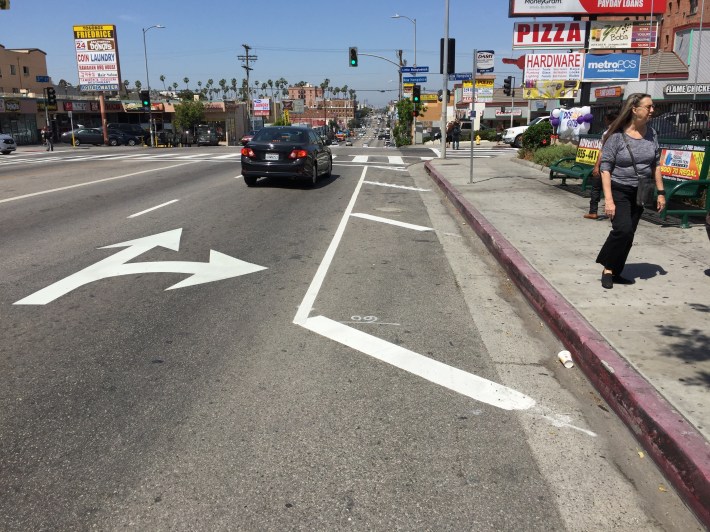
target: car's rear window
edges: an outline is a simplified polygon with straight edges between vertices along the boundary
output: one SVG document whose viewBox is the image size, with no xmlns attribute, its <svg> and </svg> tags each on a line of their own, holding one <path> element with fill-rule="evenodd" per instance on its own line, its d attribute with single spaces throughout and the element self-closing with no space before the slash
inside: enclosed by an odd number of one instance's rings
<svg viewBox="0 0 710 532">
<path fill-rule="evenodd" d="M 280 143 L 293 143 L 297 142 L 300 143 L 307 142 L 306 132 L 304 132 L 285 130 L 274 128 L 265 128 L 256 133 L 253 140 L 261 142 Z"/>
</svg>

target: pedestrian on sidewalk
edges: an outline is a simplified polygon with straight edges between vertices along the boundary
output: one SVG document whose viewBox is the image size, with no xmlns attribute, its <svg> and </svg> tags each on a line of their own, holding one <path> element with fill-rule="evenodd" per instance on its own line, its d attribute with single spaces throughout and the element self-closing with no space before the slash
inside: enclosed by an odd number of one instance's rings
<svg viewBox="0 0 710 532">
<path fill-rule="evenodd" d="M 590 194 L 590 202 L 589 213 L 584 215 L 584 218 L 589 219 L 598 219 L 598 206 L 601 196 L 601 176 L 600 172 L 601 158 L 601 149 L 592 171 L 592 186 Z M 602 143 L 604 142 L 606 133 L 607 133 L 611 124 L 618 116 L 618 111 L 610 111 L 605 114 L 604 119 L 605 130 L 602 136 Z"/>
<path fill-rule="evenodd" d="M 659 212 L 665 207 L 665 193 L 660 168 L 660 157 L 656 132 L 647 124 L 653 113 L 654 107 L 650 94 L 634 93 L 627 98 L 617 119 L 609 126 L 602 149 L 601 160 L 602 187 L 605 199 L 605 212 L 612 222 L 612 228 L 595 261 L 603 266 L 601 282 L 603 288 L 610 289 L 616 284 L 631 284 L 635 282 L 621 276 L 634 239 L 635 232 L 644 207 L 637 205 L 636 196 L 640 177 L 653 177 L 658 191 L 657 208 Z"/>
<path fill-rule="evenodd" d="M 451 141 L 452 143 L 452 138 L 453 122 L 448 122 L 446 128 L 446 142 L 445 146 L 446 148 L 450 147 Z"/>
<path fill-rule="evenodd" d="M 458 151 L 459 145 L 461 133 L 461 125 L 458 119 L 454 121 L 452 129 L 452 133 L 453 149 Z"/>
</svg>

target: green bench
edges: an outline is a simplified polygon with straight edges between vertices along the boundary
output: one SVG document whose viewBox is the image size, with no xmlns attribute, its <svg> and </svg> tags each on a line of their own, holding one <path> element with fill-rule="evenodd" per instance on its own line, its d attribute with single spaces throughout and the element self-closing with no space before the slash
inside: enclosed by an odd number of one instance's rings
<svg viewBox="0 0 710 532">
<path fill-rule="evenodd" d="M 559 160 L 550 165 L 550 170 L 549 179 L 552 180 L 559 177 L 562 181 L 562 185 L 566 185 L 566 180 L 569 178 L 582 179 L 582 190 L 586 190 L 588 180 L 592 174 L 593 169 L 599 155 L 601 144 L 601 135 L 580 135 L 579 142 L 575 157 L 566 157 Z"/>
<path fill-rule="evenodd" d="M 672 209 L 667 207 L 661 211 L 660 216 L 662 220 L 666 219 L 667 215 L 677 216 L 681 218 L 681 227 L 686 228 L 690 227 L 688 219 L 689 216 L 705 216 L 710 210 L 710 195 L 707 190 L 710 190 L 710 180 L 706 179 L 698 180 L 688 180 L 678 181 L 663 178 L 666 195 L 666 202 L 669 206 L 671 199 L 690 199 L 699 200 L 703 198 L 703 192 L 705 192 L 704 208 L 691 208 Z"/>
<path fill-rule="evenodd" d="M 700 216 L 705 217 L 710 210 L 710 181 L 707 177 L 710 164 L 710 157 L 708 153 L 710 149 L 710 142 L 704 141 L 669 139 L 660 138 L 659 143 L 661 150 L 661 168 L 666 196 L 667 207 L 660 212 L 660 219 L 665 220 L 668 214 L 681 218 L 681 228 L 689 228 L 688 216 Z M 702 200 L 704 197 L 704 207 L 694 207 L 690 205 L 683 208 L 670 208 L 671 199 L 681 200 Z"/>
<path fill-rule="evenodd" d="M 582 179 L 582 190 L 586 190 L 586 185 L 588 178 L 592 175 L 593 165 L 590 165 L 576 161 L 576 157 L 565 157 L 550 165 L 550 170 L 549 179 L 552 180 L 559 177 L 562 181 L 562 185 L 566 185 L 566 180 L 569 178 Z"/>
</svg>

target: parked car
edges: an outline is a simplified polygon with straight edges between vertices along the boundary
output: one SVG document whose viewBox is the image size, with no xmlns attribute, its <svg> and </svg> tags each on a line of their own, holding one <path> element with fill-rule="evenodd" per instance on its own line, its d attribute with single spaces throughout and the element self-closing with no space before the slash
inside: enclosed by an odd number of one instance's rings
<svg viewBox="0 0 710 532">
<path fill-rule="evenodd" d="M 114 146 L 121 145 L 134 146 L 141 143 L 143 137 L 138 137 L 132 134 L 119 130 L 108 128 L 109 141 L 109 145 Z"/>
<path fill-rule="evenodd" d="M 74 145 L 88 144 L 99 145 L 103 144 L 103 133 L 100 129 L 94 128 L 76 128 L 76 129 L 63 133 L 60 138 L 61 142 L 70 144 L 74 141 Z"/>
<path fill-rule="evenodd" d="M 273 177 L 304 178 L 313 186 L 321 175 L 328 177 L 332 174 L 332 153 L 330 149 L 313 130 L 289 126 L 274 126 L 259 130 L 249 142 L 241 149 L 241 172 L 247 186 L 254 186 L 260 176 Z"/>
<path fill-rule="evenodd" d="M 249 141 L 251 141 L 255 134 L 256 134 L 257 130 L 251 130 L 251 131 L 245 134 L 241 137 L 240 141 L 242 145 L 246 145 Z"/>
<path fill-rule="evenodd" d="M 333 140 L 332 138 L 331 145 L 338 146 L 339 144 L 339 142 L 337 138 L 334 138 Z"/>
<path fill-rule="evenodd" d="M 516 148 L 522 148 L 522 137 L 524 132 L 531 126 L 541 122 L 550 120 L 550 115 L 545 116 L 541 116 L 534 119 L 527 125 L 510 128 L 504 131 L 502 141 Z"/>
<path fill-rule="evenodd" d="M 104 144 L 103 131 L 98 128 L 79 128 L 63 133 L 60 138 L 60 142 L 72 144 L 72 131 L 73 133 L 74 145 L 78 146 L 82 144 L 90 144 L 98 146 Z M 108 129 L 108 141 L 110 145 L 116 146 L 124 143 L 124 133 L 113 129 Z"/>
<path fill-rule="evenodd" d="M 683 112 L 669 112 L 653 117 L 649 120 L 649 125 L 655 129 L 659 137 L 664 138 L 680 138 L 694 140 L 703 140 L 710 139 L 710 115 L 705 111 Z"/>
<path fill-rule="evenodd" d="M 107 126 L 108 129 L 119 130 L 134 136 L 140 139 L 141 137 L 145 143 L 150 143 L 150 132 L 145 130 L 140 124 L 122 123 L 108 123 Z"/>
<path fill-rule="evenodd" d="M 3 154 L 8 154 L 16 150 L 16 144 L 12 136 L 5 134 L 0 134 L 0 152 Z"/>
<path fill-rule="evenodd" d="M 351 139 L 347 139 L 345 142 L 345 146 L 352 146 L 353 144 Z"/>
</svg>

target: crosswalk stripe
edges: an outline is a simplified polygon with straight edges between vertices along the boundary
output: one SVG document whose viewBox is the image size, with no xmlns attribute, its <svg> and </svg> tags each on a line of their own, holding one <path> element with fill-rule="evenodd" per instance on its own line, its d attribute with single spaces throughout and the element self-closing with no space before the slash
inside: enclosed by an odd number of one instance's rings
<svg viewBox="0 0 710 532">
<path fill-rule="evenodd" d="M 389 164 L 393 164 L 402 165 L 405 163 L 404 162 L 401 156 L 387 156 Z"/>
<path fill-rule="evenodd" d="M 368 162 L 369 156 L 368 156 L 356 155 L 358 156 L 354 156 L 352 162 L 355 163 L 364 163 Z"/>
</svg>

